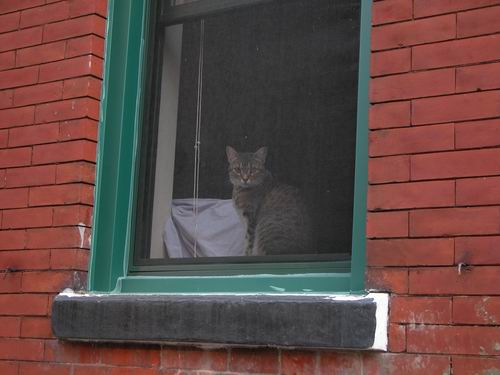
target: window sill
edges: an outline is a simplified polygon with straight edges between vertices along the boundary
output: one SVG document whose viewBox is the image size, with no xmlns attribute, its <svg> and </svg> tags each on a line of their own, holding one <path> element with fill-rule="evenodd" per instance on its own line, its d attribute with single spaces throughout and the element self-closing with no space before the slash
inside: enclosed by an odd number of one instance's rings
<svg viewBox="0 0 500 375">
<path fill-rule="evenodd" d="M 345 296 L 330 294 L 220 294 L 216 295 L 200 294 L 112 294 L 108 295 L 68 293 L 64 292 L 55 297 L 52 314 L 52 327 L 56 337 L 69 340 L 107 342 L 113 341 L 126 342 L 223 346 L 251 346 L 260 347 L 345 349 L 366 350 L 387 350 L 388 294 L 372 293 L 362 296 Z"/>
</svg>

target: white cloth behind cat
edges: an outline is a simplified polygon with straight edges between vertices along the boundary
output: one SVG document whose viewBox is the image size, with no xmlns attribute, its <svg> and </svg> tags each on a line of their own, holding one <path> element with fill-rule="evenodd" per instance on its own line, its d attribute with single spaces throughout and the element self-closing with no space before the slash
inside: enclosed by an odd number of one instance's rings
<svg viewBox="0 0 500 375">
<path fill-rule="evenodd" d="M 171 213 L 165 225 L 163 233 L 163 238 L 168 258 L 189 258 L 194 257 L 194 239 L 197 238 L 196 252 L 198 257 L 237 256 L 244 255 L 244 244 L 245 230 L 234 208 L 231 200 L 205 199 L 198 199 L 198 215 L 195 223 L 193 212 L 193 199 L 173 199 Z"/>
</svg>

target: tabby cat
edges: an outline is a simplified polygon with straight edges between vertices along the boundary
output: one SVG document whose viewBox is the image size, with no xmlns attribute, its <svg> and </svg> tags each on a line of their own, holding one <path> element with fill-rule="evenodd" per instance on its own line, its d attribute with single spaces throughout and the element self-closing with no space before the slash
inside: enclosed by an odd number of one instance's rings
<svg viewBox="0 0 500 375">
<path fill-rule="evenodd" d="M 228 169 L 230 180 L 233 186 L 232 200 L 234 206 L 246 228 L 246 255 L 274 255 L 311 253 L 313 249 L 311 243 L 311 224 L 306 206 L 301 197 L 298 189 L 289 185 L 283 184 L 275 180 L 265 166 L 267 148 L 263 147 L 253 153 L 238 152 L 231 147 L 227 145 L 226 152 L 229 165 Z"/>
</svg>

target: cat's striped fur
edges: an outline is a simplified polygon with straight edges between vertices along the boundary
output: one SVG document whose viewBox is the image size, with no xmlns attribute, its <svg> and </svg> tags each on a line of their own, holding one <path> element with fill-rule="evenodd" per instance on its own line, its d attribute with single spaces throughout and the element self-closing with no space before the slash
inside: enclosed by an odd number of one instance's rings
<svg viewBox="0 0 500 375">
<path fill-rule="evenodd" d="M 297 188 L 277 182 L 265 167 L 267 148 L 263 147 L 254 153 L 239 153 L 228 145 L 226 152 L 229 164 L 229 177 L 233 187 L 232 199 L 235 208 L 246 227 L 246 255 L 269 255 L 300 254 L 313 252 L 311 241 L 311 223 L 306 206 Z"/>
</svg>

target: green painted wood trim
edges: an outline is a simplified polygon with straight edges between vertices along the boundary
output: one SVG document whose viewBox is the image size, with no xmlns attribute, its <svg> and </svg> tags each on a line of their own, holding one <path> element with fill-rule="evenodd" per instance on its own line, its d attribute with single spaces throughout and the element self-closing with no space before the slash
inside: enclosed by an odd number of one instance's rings
<svg viewBox="0 0 500 375">
<path fill-rule="evenodd" d="M 278 282 L 286 292 L 307 290 L 331 292 L 358 292 L 364 290 L 366 196 L 367 180 L 367 147 L 369 56 L 369 41 L 371 0 L 362 0 L 362 20 L 361 27 L 356 159 L 354 222 L 353 229 L 352 276 L 342 262 L 330 269 L 330 273 L 321 273 L 325 269 L 307 270 L 312 273 L 299 275 L 297 270 L 292 274 L 268 274 L 252 275 L 259 266 L 255 264 L 253 272 L 247 271 L 244 276 L 220 276 L 220 265 L 218 277 L 212 269 L 210 276 L 200 276 L 208 271 L 200 269 L 195 276 L 132 276 L 128 274 L 133 231 L 136 171 L 140 133 L 140 126 L 145 42 L 146 38 L 148 6 L 150 2 L 140 2 L 133 0 L 109 0 L 104 77 L 97 163 L 96 203 L 94 213 L 92 247 L 89 275 L 89 290 L 97 292 L 197 292 L 206 286 L 206 291 L 251 292 L 269 291 L 269 286 Z M 273 272 L 272 266 L 266 269 L 261 271 Z"/>
<path fill-rule="evenodd" d="M 108 18 L 106 38 L 105 63 L 97 157 L 97 170 L 91 256 L 89 274 L 89 289 L 93 291 L 110 291 L 114 289 L 118 278 L 124 276 L 127 268 L 123 261 L 129 257 L 127 253 L 130 246 L 130 232 L 133 211 L 134 177 L 137 143 L 139 129 L 138 122 L 141 93 L 141 74 L 146 11 L 148 2 L 129 0 L 110 0 L 108 7 Z"/>
<path fill-rule="evenodd" d="M 350 290 L 355 293 L 364 291 L 365 287 L 366 251 L 366 222 L 367 200 L 368 174 L 368 122 L 369 100 L 370 58 L 370 41 L 372 0 L 361 0 L 361 9 L 360 45 L 359 60 L 357 120 L 355 176 L 354 189 L 353 226 L 352 236 L 351 275 L 351 281 Z"/>
<path fill-rule="evenodd" d="M 201 277 L 203 276 L 179 277 L 132 276 L 120 278 L 116 291 L 126 293 L 219 293 L 327 293 L 348 292 L 350 283 L 350 273 L 319 273 L 317 274 L 271 275 L 218 276 Z"/>
</svg>

